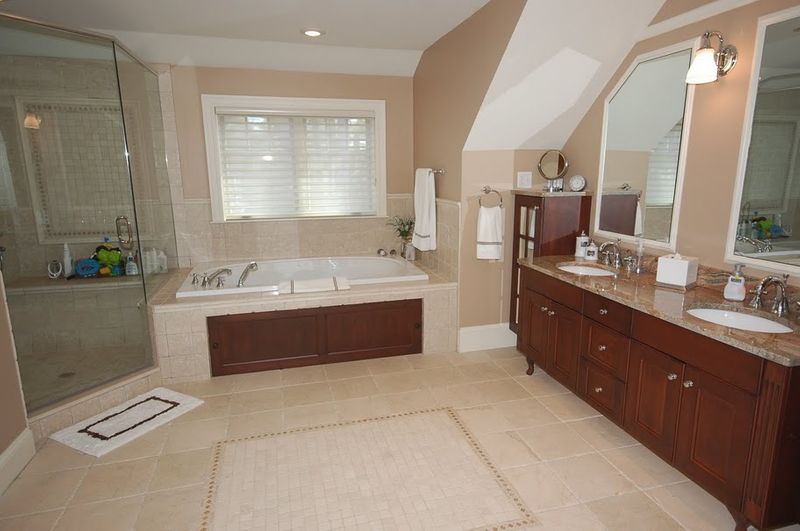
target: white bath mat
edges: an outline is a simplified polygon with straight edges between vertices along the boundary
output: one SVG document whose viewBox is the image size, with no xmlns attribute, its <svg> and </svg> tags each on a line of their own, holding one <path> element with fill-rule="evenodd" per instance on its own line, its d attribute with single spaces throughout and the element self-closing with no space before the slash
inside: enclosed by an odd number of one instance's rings
<svg viewBox="0 0 800 531">
<path fill-rule="evenodd" d="M 182 415 L 202 404 L 202 400 L 164 388 L 156 388 L 124 403 L 53 434 L 51 438 L 87 454 L 99 457 Z"/>
</svg>

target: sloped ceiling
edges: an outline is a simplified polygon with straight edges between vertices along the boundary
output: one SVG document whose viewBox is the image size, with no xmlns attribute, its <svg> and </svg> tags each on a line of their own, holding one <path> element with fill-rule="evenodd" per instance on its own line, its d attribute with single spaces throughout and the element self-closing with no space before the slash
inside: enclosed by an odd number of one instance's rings
<svg viewBox="0 0 800 531">
<path fill-rule="evenodd" d="M 542 149 L 561 148 L 646 27 L 663 4 L 663 0 L 609 0 L 602 2 L 587 2 L 583 0 L 528 0 L 501 61 L 465 144 L 464 150 Z"/>
</svg>

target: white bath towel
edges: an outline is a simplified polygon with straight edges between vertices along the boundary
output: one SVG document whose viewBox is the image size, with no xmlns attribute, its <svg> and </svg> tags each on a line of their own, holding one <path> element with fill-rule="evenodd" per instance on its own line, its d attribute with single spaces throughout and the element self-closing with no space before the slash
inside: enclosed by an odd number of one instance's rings
<svg viewBox="0 0 800 531">
<path fill-rule="evenodd" d="M 637 199 L 636 203 L 635 218 L 634 236 L 641 236 L 643 232 L 643 218 L 641 206 L 641 199 Z"/>
<path fill-rule="evenodd" d="M 415 218 L 414 233 L 412 239 L 413 246 L 422 251 L 434 250 L 437 248 L 436 233 L 436 212 L 435 177 L 432 168 L 417 168 L 415 175 L 414 206 Z"/>
<path fill-rule="evenodd" d="M 279 284 L 279 294 L 293 294 L 331 291 L 340 291 L 349 290 L 351 287 L 349 280 L 345 277 L 326 277 L 314 279 L 285 281 Z"/>
<path fill-rule="evenodd" d="M 502 260 L 503 256 L 503 245 L 504 213 L 503 208 L 499 206 L 489 207 L 480 206 L 478 213 L 477 242 L 477 259 Z"/>
</svg>

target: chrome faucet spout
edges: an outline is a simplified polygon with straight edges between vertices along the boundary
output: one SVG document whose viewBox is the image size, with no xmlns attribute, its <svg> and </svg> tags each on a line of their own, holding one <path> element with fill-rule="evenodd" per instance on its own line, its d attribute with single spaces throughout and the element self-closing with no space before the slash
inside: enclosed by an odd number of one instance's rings
<svg viewBox="0 0 800 531">
<path fill-rule="evenodd" d="M 202 287 L 206 287 L 210 285 L 212 281 L 222 274 L 228 276 L 232 275 L 232 271 L 228 268 L 220 268 L 210 275 L 206 276 L 206 275 L 203 276 Z"/>
<path fill-rule="evenodd" d="M 249 275 L 250 272 L 253 271 L 258 270 L 258 265 L 254 260 L 245 267 L 241 274 L 237 283 L 237 287 L 243 287 L 245 281 Z"/>
</svg>

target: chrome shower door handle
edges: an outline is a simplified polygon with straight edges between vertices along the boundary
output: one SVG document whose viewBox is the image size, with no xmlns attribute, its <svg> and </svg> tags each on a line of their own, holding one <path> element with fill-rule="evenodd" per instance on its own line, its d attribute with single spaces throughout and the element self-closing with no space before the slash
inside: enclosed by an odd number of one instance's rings
<svg viewBox="0 0 800 531">
<path fill-rule="evenodd" d="M 128 217 L 123 215 L 116 218 L 115 223 L 118 240 L 121 247 L 127 250 L 132 248 L 132 227 Z M 124 238 L 123 234 L 123 229 L 127 235 Z"/>
</svg>

